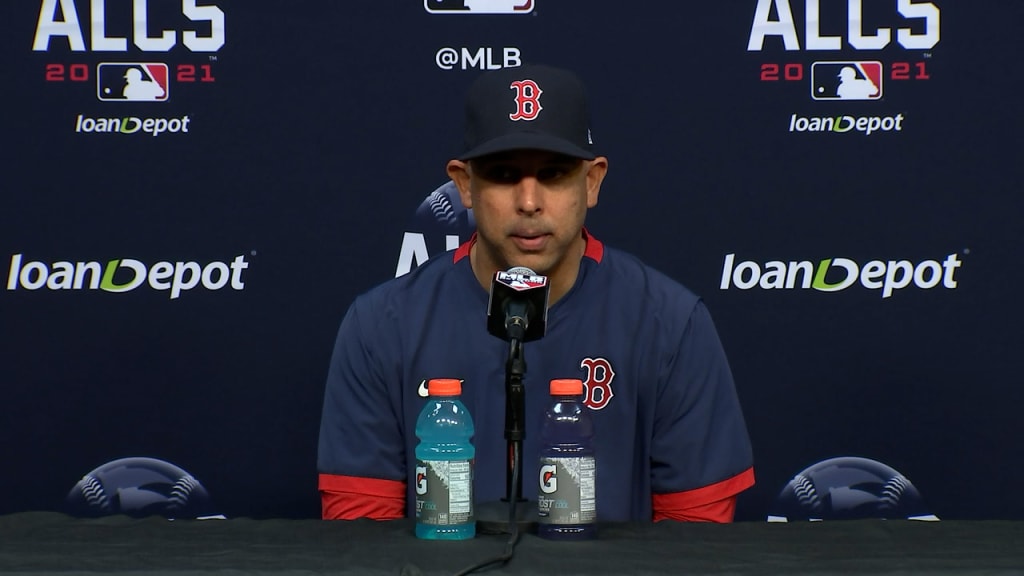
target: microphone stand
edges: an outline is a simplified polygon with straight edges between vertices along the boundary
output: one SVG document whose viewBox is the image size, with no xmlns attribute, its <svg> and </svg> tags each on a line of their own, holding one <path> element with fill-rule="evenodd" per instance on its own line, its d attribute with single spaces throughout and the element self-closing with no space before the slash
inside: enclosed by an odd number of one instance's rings
<svg viewBox="0 0 1024 576">
<path fill-rule="evenodd" d="M 505 431 L 504 435 L 507 442 L 508 452 L 506 483 L 506 496 L 499 503 L 488 503 L 480 508 L 478 516 L 478 531 L 487 534 L 511 534 L 515 528 L 520 532 L 535 531 L 537 522 L 536 510 L 522 497 L 522 443 L 525 436 L 525 390 L 523 384 L 523 377 L 526 371 L 526 365 L 521 337 L 514 336 L 509 339 L 510 344 L 506 368 L 505 382 L 506 400 Z"/>
<path fill-rule="evenodd" d="M 506 403 L 505 432 L 510 460 L 506 480 L 506 501 L 511 501 L 513 497 L 513 487 L 515 492 L 515 502 L 525 502 L 522 497 L 522 474 L 518 475 L 518 485 L 512 486 L 513 470 L 517 467 L 522 471 L 522 456 L 521 452 L 522 442 L 525 436 L 524 422 L 525 414 L 525 394 L 523 384 L 523 377 L 526 367 L 522 343 L 514 337 L 510 342 L 509 356 L 506 365 L 506 377 L 505 384 L 508 401 Z"/>
</svg>

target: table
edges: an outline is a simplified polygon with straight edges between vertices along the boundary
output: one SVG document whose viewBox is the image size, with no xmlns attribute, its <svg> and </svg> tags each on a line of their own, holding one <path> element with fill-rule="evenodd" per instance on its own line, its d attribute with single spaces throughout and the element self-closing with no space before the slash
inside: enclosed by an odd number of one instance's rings
<svg viewBox="0 0 1024 576">
<path fill-rule="evenodd" d="M 463 542 L 425 541 L 414 538 L 411 521 L 338 521 L 270 519 L 170 520 L 156 517 L 137 519 L 119 516 L 82 520 L 51 512 L 30 512 L 0 516 L 0 572 L 34 574 L 116 573 L 120 576 L 141 575 L 243 574 L 292 575 L 329 574 L 378 575 L 450 575 L 477 562 L 501 554 L 508 537 L 494 534 Z M 728 525 L 670 523 L 601 525 L 600 540 L 588 542 L 552 542 L 524 533 L 509 564 L 482 572 L 486 574 L 633 575 L 735 575 L 798 574 L 803 575 L 1024 574 L 1024 521 L 955 521 L 855 520 L 827 522 L 779 523 L 740 522 Z"/>
</svg>

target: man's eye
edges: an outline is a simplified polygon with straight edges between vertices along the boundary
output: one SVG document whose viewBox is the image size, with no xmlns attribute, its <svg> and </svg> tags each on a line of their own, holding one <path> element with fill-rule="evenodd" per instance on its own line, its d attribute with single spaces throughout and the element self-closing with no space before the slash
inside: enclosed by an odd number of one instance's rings
<svg viewBox="0 0 1024 576">
<path fill-rule="evenodd" d="M 566 167 L 560 166 L 552 166 L 541 168 L 537 173 L 537 179 L 541 181 L 551 181 L 556 180 L 566 175 L 569 171 Z"/>
<path fill-rule="evenodd" d="M 494 166 L 486 170 L 485 175 L 487 179 L 495 182 L 508 183 L 518 182 L 522 177 L 520 171 L 508 166 Z"/>
</svg>

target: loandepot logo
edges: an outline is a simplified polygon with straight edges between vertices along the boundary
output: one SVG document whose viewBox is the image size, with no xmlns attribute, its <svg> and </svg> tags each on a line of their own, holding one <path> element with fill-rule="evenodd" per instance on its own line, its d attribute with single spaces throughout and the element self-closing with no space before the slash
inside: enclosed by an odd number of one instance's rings
<svg viewBox="0 0 1024 576">
<path fill-rule="evenodd" d="M 95 261 L 87 262 L 56 261 L 50 264 L 38 261 L 25 261 L 22 254 L 14 254 L 11 258 L 7 281 L 7 290 L 98 290 L 115 293 L 129 292 L 145 285 L 155 290 L 169 291 L 170 299 L 177 299 L 184 292 L 201 286 L 209 290 L 219 290 L 229 285 L 235 291 L 244 289 L 242 273 L 250 265 L 241 254 L 229 262 L 210 262 L 204 265 L 191 261 L 168 262 L 163 261 L 148 265 L 135 259 L 114 259 L 103 263 Z"/>
<path fill-rule="evenodd" d="M 144 118 L 134 117 L 112 118 L 92 118 L 79 114 L 76 119 L 75 128 L 75 133 L 109 133 L 132 134 L 140 132 L 156 137 L 163 133 L 189 133 L 190 117 L 186 115 L 179 118 Z"/>
<path fill-rule="evenodd" d="M 817 262 L 805 261 L 767 261 L 763 265 L 752 261 L 737 262 L 734 254 L 726 254 L 722 273 L 720 289 L 727 290 L 733 287 L 742 290 L 758 288 L 769 290 L 813 289 L 824 292 L 836 292 L 844 290 L 858 283 L 869 290 L 881 290 L 882 298 L 889 298 L 897 290 L 913 285 L 925 290 L 940 286 L 947 289 L 954 289 L 958 286 L 955 275 L 962 263 L 956 253 L 947 255 L 944 261 L 926 260 L 916 263 L 906 260 L 874 260 L 861 265 L 847 258 L 828 258 Z"/>
<path fill-rule="evenodd" d="M 868 135 L 877 132 L 902 132 L 904 115 L 902 113 L 892 116 L 867 116 L 857 117 L 848 115 L 831 117 L 804 117 L 792 113 L 789 124 L 789 132 L 826 132 L 845 133 L 854 131 Z"/>
</svg>

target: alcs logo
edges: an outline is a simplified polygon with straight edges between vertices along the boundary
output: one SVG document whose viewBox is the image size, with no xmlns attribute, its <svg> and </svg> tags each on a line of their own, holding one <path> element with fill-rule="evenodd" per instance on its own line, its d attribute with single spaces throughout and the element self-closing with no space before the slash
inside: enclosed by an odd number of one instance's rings
<svg viewBox="0 0 1024 576">
<path fill-rule="evenodd" d="M 845 35 L 823 35 L 820 29 L 821 18 L 820 9 L 820 0 L 805 0 L 804 50 L 842 50 L 844 38 L 847 45 L 855 50 L 881 50 L 890 44 L 892 37 L 892 28 L 878 28 L 868 36 L 863 29 L 863 0 L 847 0 L 847 29 Z M 770 36 L 781 37 L 786 51 L 801 51 L 800 41 L 789 0 L 758 0 L 746 50 L 758 52 L 763 49 L 766 38 Z M 911 0 L 896 0 L 896 11 L 906 20 L 924 20 L 924 33 L 915 33 L 911 27 L 901 27 L 896 30 L 897 43 L 907 50 L 927 50 L 933 48 L 940 40 L 940 9 L 931 2 L 915 2 Z M 777 16 L 775 20 L 770 19 L 773 7 Z"/>
<path fill-rule="evenodd" d="M 180 0 L 180 17 L 176 23 L 166 21 L 169 2 L 160 3 L 161 23 L 150 17 L 150 0 L 135 0 L 118 3 L 116 13 L 109 13 L 107 0 L 60 0 L 41 0 L 32 47 L 33 51 L 54 54 L 69 50 L 78 61 L 50 61 L 45 64 L 44 80 L 49 83 L 79 86 L 94 82 L 97 98 L 104 102 L 168 102 L 172 83 L 214 83 L 216 55 L 209 55 L 199 62 L 182 62 L 172 65 L 147 58 L 137 62 L 98 62 L 82 53 L 129 53 L 132 49 L 146 53 L 166 53 L 180 44 L 193 53 L 215 53 L 225 45 L 225 14 L 218 6 L 210 4 L 198 5 L 196 0 Z M 78 113 L 75 123 L 75 133 L 109 133 L 132 134 L 141 131 L 156 135 L 162 132 L 188 133 L 188 117 L 176 118 L 136 117 L 117 119 L 110 117 L 92 118 Z M 57 57 L 70 60 L 70 56 Z"/>
<path fill-rule="evenodd" d="M 105 0 L 90 0 L 89 20 L 90 24 L 90 47 L 87 46 L 80 22 L 79 13 L 74 0 L 42 0 L 32 51 L 49 51 L 51 38 L 66 38 L 73 52 L 117 52 L 126 52 L 128 48 L 127 36 L 107 36 Z M 183 45 L 193 52 L 216 52 L 225 44 L 224 12 L 214 5 L 197 5 L 196 0 L 181 0 L 182 14 L 191 22 L 200 24 L 199 28 L 209 28 L 209 35 L 201 35 L 196 29 L 180 31 Z M 132 14 L 132 40 L 135 47 L 144 52 L 167 52 L 178 43 L 178 31 L 165 29 L 156 36 L 151 36 L 149 31 L 153 25 L 149 22 L 147 0 L 134 0 Z"/>
<path fill-rule="evenodd" d="M 903 49 L 925 51 L 934 47 L 940 41 L 940 10 L 934 3 L 911 0 L 872 0 L 866 12 L 864 0 L 847 0 L 845 15 L 837 12 L 843 2 L 803 1 L 804 13 L 795 18 L 790 0 L 758 0 L 749 33 L 747 52 L 763 52 L 766 42 L 773 48 L 783 48 L 787 54 L 803 51 L 882 51 L 895 40 Z M 883 101 L 885 82 L 928 81 L 931 52 L 921 52 L 917 61 L 904 57 L 892 62 L 864 59 L 807 61 L 797 56 L 760 63 L 760 82 L 783 86 L 809 83 L 810 97 L 816 101 Z M 874 132 L 901 132 L 905 112 L 863 116 L 814 114 L 811 118 L 797 112 L 790 116 L 789 132 L 820 132 L 831 133 L 858 132 L 868 135 Z M 833 24 L 841 19 L 845 19 L 845 26 Z M 888 26 L 865 23 L 890 22 Z M 804 25 L 798 32 L 798 21 Z"/>
</svg>

